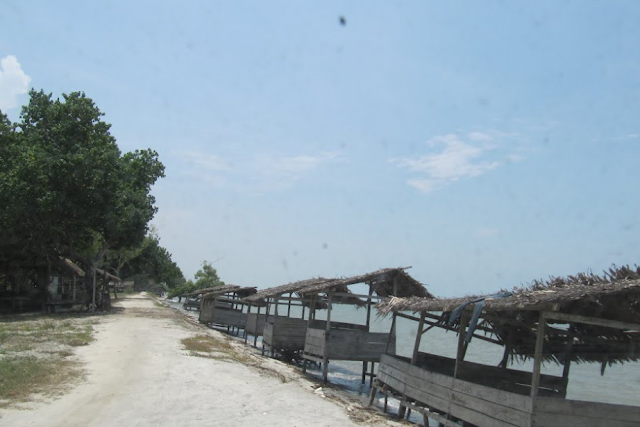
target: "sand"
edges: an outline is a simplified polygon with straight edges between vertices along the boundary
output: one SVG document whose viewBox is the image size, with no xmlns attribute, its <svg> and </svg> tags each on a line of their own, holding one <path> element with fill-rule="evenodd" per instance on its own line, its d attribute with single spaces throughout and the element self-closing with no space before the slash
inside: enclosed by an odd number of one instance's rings
<svg viewBox="0 0 640 427">
<path fill-rule="evenodd" d="M 260 357 L 239 343 L 233 343 L 236 347 L 257 362 L 258 368 L 239 363 L 194 356 L 182 348 L 181 339 L 205 333 L 222 338 L 222 333 L 202 327 L 175 310 L 157 306 L 149 296 L 142 295 L 121 300 L 115 306 L 121 308 L 116 314 L 105 316 L 95 328 L 96 341 L 85 347 L 79 348 L 76 356 L 84 365 L 88 375 L 67 394 L 61 397 L 29 404 L 29 409 L 9 409 L 0 411 L 0 426 L 92 427 L 115 426 L 254 426 L 340 426 L 396 424 L 377 415 L 362 410 L 358 403 L 332 397 L 302 375 L 294 368 L 277 361 Z"/>
</svg>

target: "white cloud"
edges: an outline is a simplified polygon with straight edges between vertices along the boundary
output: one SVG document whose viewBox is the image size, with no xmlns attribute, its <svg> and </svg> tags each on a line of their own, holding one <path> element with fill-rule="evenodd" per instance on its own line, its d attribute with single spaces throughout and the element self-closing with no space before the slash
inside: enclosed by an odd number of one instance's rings
<svg viewBox="0 0 640 427">
<path fill-rule="evenodd" d="M 434 148 L 440 148 L 439 152 L 414 158 L 391 159 L 390 162 L 415 173 L 422 175 L 422 177 L 409 179 L 406 183 L 424 193 L 429 193 L 444 187 L 448 184 L 462 179 L 477 177 L 497 168 L 507 160 L 512 162 L 522 160 L 522 156 L 515 154 L 503 155 L 498 153 L 500 146 L 499 142 L 510 135 L 497 131 L 489 132 L 471 132 L 466 134 L 466 142 L 460 134 L 447 134 L 434 137 L 427 141 L 428 146 Z"/>
<path fill-rule="evenodd" d="M 8 55 L 0 60 L 0 110 L 5 111 L 14 108 L 18 105 L 17 97 L 28 92 L 31 79 L 22 69 L 16 57 L 12 55 Z"/>
<path fill-rule="evenodd" d="M 261 156 L 250 158 L 242 158 L 232 162 L 219 156 L 200 152 L 189 152 L 180 154 L 182 158 L 187 160 L 190 168 L 183 173 L 192 179 L 196 179 L 213 187 L 241 192 L 260 193 L 279 191 L 289 188 L 304 175 L 320 168 L 330 162 L 338 160 L 339 156 L 334 153 L 323 153 L 316 155 L 306 155 L 274 157 Z"/>
<path fill-rule="evenodd" d="M 231 165 L 227 161 L 223 159 L 218 156 L 199 152 L 191 151 L 192 152 L 183 153 L 183 157 L 187 159 L 187 161 L 197 168 L 202 169 L 209 171 L 226 171 L 231 169 Z"/>
<path fill-rule="evenodd" d="M 291 157 L 284 157 L 266 160 L 262 162 L 263 164 L 262 170 L 266 174 L 277 174 L 295 176 L 314 170 L 324 164 L 337 159 L 339 157 L 334 153 L 324 153 L 316 156 L 308 155 L 302 155 Z"/>
</svg>

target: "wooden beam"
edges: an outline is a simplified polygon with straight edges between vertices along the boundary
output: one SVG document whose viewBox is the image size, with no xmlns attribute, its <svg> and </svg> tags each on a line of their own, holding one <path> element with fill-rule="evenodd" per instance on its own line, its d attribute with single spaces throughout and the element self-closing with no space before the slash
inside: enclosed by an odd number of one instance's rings
<svg viewBox="0 0 640 427">
<path fill-rule="evenodd" d="M 416 364 L 419 352 L 419 348 L 421 340 L 425 319 L 425 313 L 423 312 L 422 311 L 421 315 L 416 336 L 415 344 L 411 362 L 411 364 L 415 365 Z"/>
<path fill-rule="evenodd" d="M 342 292 L 333 292 L 334 296 L 363 298 L 367 300 L 381 300 L 384 298 L 370 294 L 369 295 L 361 294 L 357 294 Z"/>
<path fill-rule="evenodd" d="M 569 323 L 579 323 L 625 330 L 631 330 L 640 331 L 640 324 L 619 321 L 606 319 L 596 318 L 577 315 L 554 312 L 546 312 L 545 316 L 548 319 L 562 321 Z"/>
<path fill-rule="evenodd" d="M 546 321 L 545 312 L 541 311 L 539 315 L 536 343 L 534 357 L 534 363 L 530 396 L 533 400 L 537 396 L 540 380 L 543 346 L 545 334 L 545 327 Z"/>
</svg>

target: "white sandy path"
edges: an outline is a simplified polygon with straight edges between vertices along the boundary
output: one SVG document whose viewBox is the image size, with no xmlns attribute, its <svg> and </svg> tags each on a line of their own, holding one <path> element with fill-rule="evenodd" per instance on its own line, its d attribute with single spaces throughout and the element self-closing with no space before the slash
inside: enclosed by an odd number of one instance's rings
<svg viewBox="0 0 640 427">
<path fill-rule="evenodd" d="M 311 389 L 296 381 L 282 383 L 278 378 L 262 375 L 245 365 L 191 356 L 181 349 L 180 339 L 203 332 L 174 316 L 159 318 L 126 315 L 126 313 L 108 316 L 96 327 L 96 341 L 89 346 L 79 349 L 78 354 L 89 373 L 86 381 L 61 398 L 47 403 L 37 403 L 31 410 L 6 410 L 1 413 L 0 426 L 86 427 L 121 426 L 165 426 L 169 427 L 192 426 L 354 426 L 343 408 L 313 393 Z M 120 303 L 126 308 L 154 308 L 153 302 L 146 298 L 130 298 Z"/>
</svg>

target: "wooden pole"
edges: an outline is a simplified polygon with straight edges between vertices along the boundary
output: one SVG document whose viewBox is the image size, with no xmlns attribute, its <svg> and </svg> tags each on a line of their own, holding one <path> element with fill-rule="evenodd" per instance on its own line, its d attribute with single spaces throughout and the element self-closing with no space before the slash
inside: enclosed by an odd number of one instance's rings
<svg viewBox="0 0 640 427">
<path fill-rule="evenodd" d="M 387 342 L 385 349 L 385 354 L 389 354 L 388 353 L 392 339 L 395 340 L 395 336 L 396 320 L 397 316 L 395 312 L 393 314 L 392 320 L 392 324 L 391 328 Z"/>
<path fill-rule="evenodd" d="M 294 292 L 290 292 L 289 295 L 288 306 L 287 313 L 287 317 L 290 317 L 291 309 L 291 300 L 293 293 Z"/>
<path fill-rule="evenodd" d="M 535 348 L 533 372 L 532 376 L 531 393 L 530 395 L 533 401 L 537 395 L 540 381 L 541 364 L 542 360 L 543 346 L 545 334 L 545 330 L 546 322 L 545 313 L 541 310 L 539 317 L 537 335 Z"/>
<path fill-rule="evenodd" d="M 567 337 L 567 341 L 565 349 L 564 360 L 564 365 L 562 377 L 563 379 L 563 388 L 564 388 L 563 392 L 566 394 L 568 383 L 571 361 L 572 346 L 573 344 L 574 331 L 573 324 L 569 324 Z"/>
<path fill-rule="evenodd" d="M 246 327 L 245 325 L 244 334 L 244 343 L 246 346 L 248 338 Z M 251 311 L 251 305 L 250 303 L 247 307 L 247 318 Z"/>
<path fill-rule="evenodd" d="M 470 315 L 465 309 L 461 316 L 459 328 L 458 344 L 457 349 L 456 362 L 454 370 L 454 378 L 457 378 L 459 368 L 459 364 L 463 361 L 466 354 L 466 350 L 467 346 L 465 344 L 466 331 L 467 325 L 470 319 Z"/>
<path fill-rule="evenodd" d="M 421 312 L 421 314 L 417 332 L 411 364 L 414 365 L 417 363 L 418 356 L 421 339 L 422 333 L 423 335 L 423 330 L 425 319 L 425 312 Z"/>
<path fill-rule="evenodd" d="M 311 296 L 309 315 L 309 316 L 307 324 L 307 330 L 310 328 L 312 320 L 312 315 L 315 310 L 316 301 L 317 297 L 317 293 Z M 305 359 L 303 361 L 303 373 L 306 373 L 308 361 L 309 360 Z"/>
<path fill-rule="evenodd" d="M 256 347 L 257 347 L 258 329 L 258 327 L 259 321 L 261 308 L 258 304 L 257 314 L 255 323 L 254 336 L 254 342 L 253 346 Z M 264 322 L 266 325 L 266 319 L 267 317 L 265 315 L 265 322 Z"/>
<path fill-rule="evenodd" d="M 264 301 L 266 301 L 266 308 L 265 325 L 265 329 L 268 320 L 270 308 L 270 298 L 268 298 Z M 262 349 L 262 355 L 266 354 L 265 353 L 265 349 L 264 334 L 263 332 Z M 274 321 L 275 323 L 275 318 Z"/>
<path fill-rule="evenodd" d="M 328 294 L 328 308 L 326 324 L 325 337 L 325 353 L 323 356 L 323 382 L 327 384 L 328 372 L 328 358 L 326 350 L 329 346 L 330 334 L 331 313 L 332 309 L 332 297 L 333 295 L 331 291 Z"/>
<path fill-rule="evenodd" d="M 369 297 L 367 301 L 367 313 L 366 324 L 367 332 L 370 332 L 370 323 L 372 300 L 371 296 L 372 296 L 373 291 L 373 287 L 371 281 L 369 284 L 369 290 L 368 295 Z"/>
</svg>

